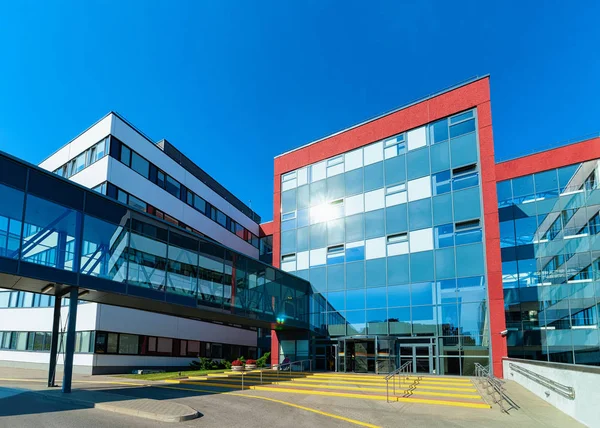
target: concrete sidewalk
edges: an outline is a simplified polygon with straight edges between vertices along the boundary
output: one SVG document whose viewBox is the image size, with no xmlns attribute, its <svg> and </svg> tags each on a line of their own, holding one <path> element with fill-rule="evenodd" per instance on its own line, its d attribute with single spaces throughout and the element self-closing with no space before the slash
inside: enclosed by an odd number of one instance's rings
<svg viewBox="0 0 600 428">
<path fill-rule="evenodd" d="M 166 422 L 180 422 L 194 419 L 199 417 L 200 413 L 189 406 L 170 401 L 149 399 L 147 398 L 134 398 L 122 395 L 106 393 L 104 392 L 75 389 L 69 394 L 64 394 L 58 389 L 52 390 L 39 390 L 34 392 L 48 399 L 50 399 L 77 404 L 83 406 L 126 415 Z"/>
</svg>

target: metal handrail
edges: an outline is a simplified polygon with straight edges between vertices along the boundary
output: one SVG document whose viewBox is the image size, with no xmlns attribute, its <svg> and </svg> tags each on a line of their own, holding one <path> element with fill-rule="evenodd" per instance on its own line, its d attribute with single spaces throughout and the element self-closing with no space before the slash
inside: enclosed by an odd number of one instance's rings
<svg viewBox="0 0 600 428">
<path fill-rule="evenodd" d="M 530 379 L 543 386 L 568 399 L 573 400 L 575 399 L 575 392 L 574 388 L 560 383 L 525 368 L 519 366 L 509 362 L 509 368 L 514 371 Z"/>
<path fill-rule="evenodd" d="M 389 382 L 391 378 L 393 385 L 393 391 L 394 397 L 396 394 L 396 383 L 395 378 L 400 376 L 401 373 L 406 373 L 405 378 L 408 378 L 412 368 L 412 361 L 408 361 L 400 367 L 385 377 L 386 385 L 386 400 L 389 404 Z"/>
<path fill-rule="evenodd" d="M 300 364 L 300 372 L 304 372 L 304 365 L 307 361 L 308 363 L 309 372 L 312 372 L 312 359 L 303 359 L 305 360 L 300 360 L 288 363 L 283 364 L 285 365 L 279 364 L 277 367 L 278 377 L 279 379 L 279 372 L 281 371 L 285 371 L 286 369 L 281 367 L 283 366 L 287 367 L 287 371 L 288 369 L 290 374 L 289 376 L 290 378 L 292 377 L 293 367 L 295 365 Z"/>
<path fill-rule="evenodd" d="M 509 397 L 504 389 L 502 381 L 491 374 L 489 370 L 489 366 L 484 367 L 479 363 L 475 363 L 475 376 L 479 378 L 482 385 L 485 381 L 486 387 L 486 391 L 492 398 L 497 405 L 499 405 L 502 411 L 508 414 L 509 410 L 513 409 L 517 410 L 521 408 Z M 505 408 L 504 403 L 505 401 L 510 407 Z"/>
</svg>

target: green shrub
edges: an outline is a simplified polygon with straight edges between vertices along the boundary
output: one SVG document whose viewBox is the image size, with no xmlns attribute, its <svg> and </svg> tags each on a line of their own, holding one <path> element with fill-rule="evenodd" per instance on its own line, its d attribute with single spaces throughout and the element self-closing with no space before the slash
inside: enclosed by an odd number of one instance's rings
<svg viewBox="0 0 600 428">
<path fill-rule="evenodd" d="M 266 352 L 265 354 L 256 360 L 257 367 L 264 367 L 266 366 L 268 361 L 270 361 L 270 352 Z"/>
</svg>

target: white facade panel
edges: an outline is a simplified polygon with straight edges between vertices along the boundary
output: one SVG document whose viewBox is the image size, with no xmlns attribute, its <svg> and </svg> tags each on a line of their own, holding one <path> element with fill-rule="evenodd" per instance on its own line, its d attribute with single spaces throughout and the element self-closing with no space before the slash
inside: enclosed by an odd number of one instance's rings
<svg viewBox="0 0 600 428">
<path fill-rule="evenodd" d="M 378 142 L 365 147 L 364 148 L 364 165 L 366 166 L 383 160 L 383 142 Z"/>
<path fill-rule="evenodd" d="M 426 127 L 424 126 L 419 128 L 408 131 L 407 135 L 408 145 L 408 150 L 411 150 L 426 146 L 427 142 L 426 137 Z"/>
<path fill-rule="evenodd" d="M 117 117 L 114 117 L 112 129 L 113 135 L 134 150 L 161 169 L 223 212 L 255 234 L 259 235 L 259 226 L 227 201 L 168 156 L 157 146 L 143 137 L 136 131 Z M 153 189 L 157 193 L 164 193 L 172 197 L 173 196 L 158 188 L 152 183 L 144 178 L 144 179 Z M 155 205 L 160 209 L 166 211 L 165 206 Z"/>
<path fill-rule="evenodd" d="M 345 172 L 360 168 L 363 166 L 363 152 L 362 148 L 345 154 Z"/>
<path fill-rule="evenodd" d="M 345 198 L 345 210 L 346 216 L 348 216 L 359 213 L 364 212 L 364 198 L 362 194 Z"/>
<path fill-rule="evenodd" d="M 114 115 L 110 114 L 70 142 L 57 151 L 39 164 L 39 166 L 49 171 L 53 171 L 75 157 L 107 136 L 111 133 L 112 122 Z"/>
<path fill-rule="evenodd" d="M 433 234 L 431 228 L 424 229 L 410 232 L 409 231 L 410 252 L 413 253 L 424 251 L 428 251 L 433 249 Z"/>
<path fill-rule="evenodd" d="M 257 343 L 257 331 L 248 330 L 167 315 L 107 305 L 99 305 L 97 329 L 102 330 L 135 334 L 203 341 L 250 346 L 256 347 Z"/>
<path fill-rule="evenodd" d="M 308 251 L 305 251 L 297 253 L 297 270 L 304 270 L 309 268 L 309 253 Z"/>
<path fill-rule="evenodd" d="M 431 176 L 427 176 L 414 180 L 408 181 L 408 202 L 413 201 L 431 197 Z"/>
<path fill-rule="evenodd" d="M 367 260 L 386 257 L 386 237 L 381 237 L 377 238 L 366 240 L 365 253 L 365 257 Z"/>
<path fill-rule="evenodd" d="M 111 158 L 109 162 L 109 174 L 108 178 L 110 182 L 175 218 L 200 231 L 220 243 L 255 258 L 259 257 L 259 250 L 232 233 L 174 196 L 161 189 L 145 178 L 116 160 Z"/>
<path fill-rule="evenodd" d="M 365 212 L 367 212 L 384 208 L 385 204 L 385 189 L 381 189 L 375 190 L 364 194 L 365 202 Z"/>
<path fill-rule="evenodd" d="M 70 177 L 69 180 L 73 181 L 85 187 L 92 188 L 108 180 L 108 172 L 110 157 L 107 155 L 101 159 L 78 173 Z"/>
<path fill-rule="evenodd" d="M 7 331 L 52 332 L 53 308 L 5 308 L 0 310 L 0 330 Z M 98 305 L 94 303 L 87 303 L 78 305 L 76 328 L 77 331 L 90 331 L 96 329 L 96 317 Z M 61 308 L 61 323 L 65 332 L 68 313 L 68 307 L 66 306 Z"/>
<path fill-rule="evenodd" d="M 315 266 L 322 265 L 326 264 L 326 259 L 327 249 L 325 248 L 320 248 L 322 249 L 311 250 L 310 253 L 310 266 Z"/>
</svg>

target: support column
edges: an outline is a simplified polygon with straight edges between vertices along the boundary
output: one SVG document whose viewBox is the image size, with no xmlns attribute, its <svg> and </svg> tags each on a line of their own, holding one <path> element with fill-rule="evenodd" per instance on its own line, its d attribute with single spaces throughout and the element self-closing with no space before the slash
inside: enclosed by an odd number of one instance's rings
<svg viewBox="0 0 600 428">
<path fill-rule="evenodd" d="M 48 387 L 55 387 L 56 369 L 57 361 L 60 320 L 61 300 L 62 300 L 60 296 L 56 296 L 54 305 L 53 320 L 51 342 L 50 357 L 48 377 Z"/>
<path fill-rule="evenodd" d="M 280 363 L 279 358 L 279 340 L 276 329 L 272 329 L 271 332 L 271 356 L 270 354 L 271 361 L 271 365 L 279 364 Z"/>
<path fill-rule="evenodd" d="M 75 342 L 76 330 L 76 324 L 78 296 L 78 288 L 72 287 L 69 292 L 69 314 L 68 321 L 66 342 L 64 362 L 64 371 L 62 389 L 63 393 L 71 393 L 71 388 Z"/>
</svg>

